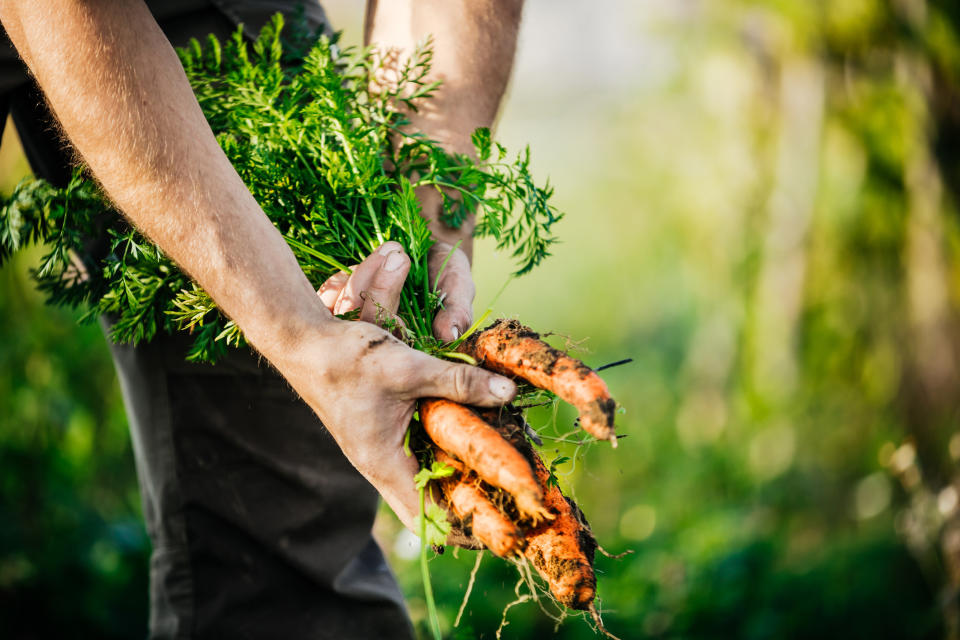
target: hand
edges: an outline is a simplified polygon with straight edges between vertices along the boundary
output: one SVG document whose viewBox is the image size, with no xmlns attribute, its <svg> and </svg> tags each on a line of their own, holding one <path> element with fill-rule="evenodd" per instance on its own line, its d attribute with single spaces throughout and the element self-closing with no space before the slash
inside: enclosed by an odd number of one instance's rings
<svg viewBox="0 0 960 640">
<path fill-rule="evenodd" d="M 400 292 L 411 263 L 397 242 L 387 242 L 361 264 L 351 266 L 352 274 L 340 272 L 330 277 L 317 291 L 325 306 L 335 315 L 340 315 L 360 308 L 359 319 L 382 326 L 389 317 L 402 325 L 402 320 L 395 315 L 399 304 Z M 469 253 L 472 249 L 472 238 L 466 231 L 446 228 L 444 236 L 450 239 L 461 237 L 452 243 L 446 240 L 438 240 L 428 254 L 428 269 L 430 286 L 436 284 L 443 303 L 433 322 L 434 336 L 449 343 L 462 335 L 472 324 L 472 305 L 475 294 L 475 287 L 472 277 Z M 431 201 L 424 193 L 421 198 Z"/>
<path fill-rule="evenodd" d="M 413 479 L 419 465 L 403 451 L 404 436 L 419 398 L 433 396 L 485 407 L 499 406 L 513 399 L 517 389 L 511 380 L 469 365 L 449 363 L 410 348 L 380 328 L 368 322 L 349 322 L 332 318 L 301 339 L 298 345 L 271 360 L 320 418 L 353 465 L 377 489 L 405 525 L 412 530 L 419 507 Z M 375 320 L 385 313 L 394 314 L 409 260 L 397 243 L 387 243 L 355 268 L 351 276 L 336 274 L 317 292 L 326 306 L 345 311 L 360 307 L 361 317 Z M 405 264 L 389 270 L 401 257 Z"/>
<path fill-rule="evenodd" d="M 455 340 L 472 325 L 472 305 L 475 294 L 475 287 L 472 277 L 470 261 L 464 249 L 439 240 L 431 249 L 428 258 L 428 270 L 431 286 L 436 282 L 438 293 L 441 297 L 441 308 L 436 315 L 432 326 L 435 337 L 448 342 Z"/>
<path fill-rule="evenodd" d="M 342 271 L 328 278 L 317 292 L 321 300 L 334 316 L 360 309 L 359 319 L 380 326 L 390 319 L 403 323 L 396 314 L 399 305 L 400 293 L 410 267 L 410 261 L 399 242 L 386 242 L 359 265 L 351 265 L 352 274 Z"/>
<path fill-rule="evenodd" d="M 470 327 L 473 321 L 472 306 L 475 294 L 475 288 L 471 271 L 473 219 L 467 219 L 459 229 L 453 229 L 440 221 L 441 197 L 433 186 L 417 188 L 417 197 L 421 203 L 423 215 L 427 218 L 432 234 L 436 241 L 428 256 L 428 270 L 431 287 L 437 282 L 437 289 L 442 301 L 442 307 L 436 315 L 432 327 L 435 337 L 448 342 L 456 339 Z"/>
</svg>

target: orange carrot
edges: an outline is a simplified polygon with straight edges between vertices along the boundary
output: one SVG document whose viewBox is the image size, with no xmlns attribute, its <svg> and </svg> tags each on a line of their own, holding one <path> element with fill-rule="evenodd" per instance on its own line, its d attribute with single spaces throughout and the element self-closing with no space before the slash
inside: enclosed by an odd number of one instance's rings
<svg viewBox="0 0 960 640">
<path fill-rule="evenodd" d="M 466 472 L 466 468 L 462 462 L 453 457 L 443 450 L 435 449 L 434 452 L 434 456 L 437 462 L 453 467 L 458 472 L 462 473 Z"/>
<path fill-rule="evenodd" d="M 523 543 L 523 537 L 518 527 L 496 508 L 481 488 L 479 479 L 460 462 L 442 450 L 436 449 L 434 453 L 437 461 L 457 469 L 455 474 L 440 480 L 440 488 L 449 507 L 457 517 L 465 534 L 480 542 L 497 556 L 506 558 L 519 554 Z"/>
<path fill-rule="evenodd" d="M 452 511 L 459 519 L 466 534 L 471 535 L 481 542 L 497 556 L 507 558 L 518 554 L 522 548 L 523 537 L 519 529 L 491 503 L 479 486 L 480 480 L 473 474 L 454 474 L 454 476 L 442 479 L 441 488 Z"/>
<path fill-rule="evenodd" d="M 596 543 L 584 516 L 577 506 L 563 495 L 558 487 L 549 483 L 550 474 L 542 460 L 526 438 L 522 424 L 522 415 L 508 408 L 480 410 L 480 415 L 492 425 L 503 438 L 522 454 L 532 467 L 544 494 L 544 504 L 554 517 L 524 532 L 525 555 L 547 582 L 551 591 L 558 601 L 572 608 L 590 611 L 601 625 L 592 604 L 595 596 L 596 580 L 592 567 Z"/>
<path fill-rule="evenodd" d="M 551 516 L 544 508 L 542 491 L 534 476 L 531 466 L 524 456 L 500 436 L 494 428 L 485 422 L 467 407 L 445 399 L 426 399 L 421 401 L 419 409 L 421 421 L 428 436 L 437 446 L 460 460 L 486 482 L 502 489 L 513 497 L 519 511 L 534 522 Z"/>
<path fill-rule="evenodd" d="M 537 387 L 551 391 L 578 409 L 582 428 L 600 440 L 609 440 L 614 447 L 617 443 L 614 425 L 616 404 L 602 379 L 582 362 L 571 357 L 543 342 L 538 334 L 514 320 L 498 320 L 493 325 L 467 338 L 459 349 L 476 359 L 482 367 L 503 374 L 521 377 Z"/>
<path fill-rule="evenodd" d="M 469 463 L 463 463 L 441 450 L 435 452 L 436 459 L 458 469 L 456 474 L 443 480 L 442 488 L 448 503 L 467 531 L 498 555 L 504 557 L 521 551 L 546 581 L 551 592 L 558 601 L 571 608 L 590 611 L 598 625 L 603 625 L 593 603 L 596 592 L 596 578 L 592 567 L 596 543 L 588 524 L 576 504 L 565 497 L 557 486 L 550 484 L 550 474 L 542 460 L 527 440 L 522 425 L 522 416 L 510 407 L 499 409 L 478 409 L 478 413 L 512 450 L 521 455 L 533 471 L 552 519 L 537 523 L 514 522 L 498 508 L 481 488 L 480 482 L 470 470 Z M 509 514 L 509 496 L 506 502 Z M 522 532 L 521 539 L 515 537 Z"/>
<path fill-rule="evenodd" d="M 549 473 L 538 456 L 535 464 L 537 477 L 545 491 L 545 505 L 555 516 L 552 521 L 545 521 L 526 533 L 526 547 L 524 554 L 534 565 L 542 577 L 546 580 L 553 595 L 564 605 L 577 610 L 593 610 L 593 602 L 596 592 L 596 578 L 592 567 L 596 543 L 585 519 L 576 504 L 566 498 L 557 487 L 548 483 Z"/>
</svg>

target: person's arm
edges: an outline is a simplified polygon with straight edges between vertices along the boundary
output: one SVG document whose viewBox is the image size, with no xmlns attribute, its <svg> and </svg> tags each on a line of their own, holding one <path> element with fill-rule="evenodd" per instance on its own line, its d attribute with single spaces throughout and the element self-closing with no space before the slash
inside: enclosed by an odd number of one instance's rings
<svg viewBox="0 0 960 640">
<path fill-rule="evenodd" d="M 475 155 L 470 136 L 477 127 L 493 127 L 512 69 L 523 0 L 368 0 L 364 41 L 382 51 L 397 49 L 408 56 L 428 35 L 433 37 L 433 65 L 428 80 L 440 80 L 443 84 L 424 110 L 409 114 L 413 127 L 441 143 L 448 151 Z M 430 264 L 433 278 L 452 247 L 460 243 L 460 249 L 451 257 L 441 276 L 439 288 L 445 294 L 444 309 L 436 315 L 433 331 L 441 339 L 452 340 L 471 325 L 474 288 L 471 273 L 473 218 L 466 220 L 460 229 L 450 228 L 440 220 L 440 195 L 431 187 L 418 189 L 418 197 L 437 243 L 431 255 Z"/>
<path fill-rule="evenodd" d="M 41 87 L 66 134 L 116 205 L 211 295 L 240 327 L 251 344 L 275 366 L 318 415 L 353 464 L 375 486 L 406 525 L 412 526 L 418 503 L 412 479 L 418 465 L 402 451 L 403 436 L 419 396 L 435 396 L 492 407 L 510 399 L 516 391 L 511 381 L 473 367 L 447 363 L 410 349 L 371 323 L 338 321 L 331 315 L 300 269 L 291 251 L 252 197 L 217 144 L 192 93 L 179 61 L 142 0 L 0 0 L 0 21 Z M 404 269 L 391 270 L 387 255 L 398 250 L 389 244 L 373 258 L 373 266 L 388 281 Z"/>
</svg>

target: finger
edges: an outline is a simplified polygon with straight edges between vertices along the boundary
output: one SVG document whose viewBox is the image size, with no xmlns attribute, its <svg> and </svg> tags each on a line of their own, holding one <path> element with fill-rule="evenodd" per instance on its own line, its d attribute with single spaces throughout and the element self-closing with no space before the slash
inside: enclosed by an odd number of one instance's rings
<svg viewBox="0 0 960 640">
<path fill-rule="evenodd" d="M 510 379 L 470 365 L 449 363 L 416 351 L 418 361 L 416 368 L 417 374 L 411 378 L 412 384 L 409 391 L 413 393 L 413 397 L 440 397 L 464 404 L 493 407 L 502 405 L 512 400 L 516 394 L 516 386 Z"/>
<path fill-rule="evenodd" d="M 448 342 L 457 339 L 472 323 L 472 307 L 475 291 L 469 260 L 461 250 L 457 249 L 450 254 L 451 247 L 441 244 L 431 257 L 432 275 L 436 282 L 438 291 L 443 299 L 441 308 L 436 315 L 432 326 L 434 334 L 437 338 Z"/>
<path fill-rule="evenodd" d="M 378 269 L 373 275 L 365 291 L 364 300 L 359 319 L 376 324 L 381 324 L 384 318 L 393 318 L 398 310 L 401 292 L 410 267 L 410 260 L 400 247 L 385 255 Z M 397 243 L 387 243 L 393 245 Z"/>
<path fill-rule="evenodd" d="M 318 295 L 325 306 L 333 313 L 337 301 L 351 274 L 344 271 L 340 271 L 326 280 L 317 291 Z"/>
<path fill-rule="evenodd" d="M 363 291 L 367 290 L 385 258 L 387 254 L 403 249 L 397 242 L 386 242 L 375 252 L 370 255 L 359 265 L 354 268 L 351 276 L 342 291 L 335 305 L 333 313 L 339 315 L 361 308 L 363 304 Z"/>
<path fill-rule="evenodd" d="M 467 264 L 466 271 L 452 271 L 446 275 L 438 289 L 443 297 L 442 307 L 436 315 L 432 326 L 434 334 L 437 338 L 448 342 L 456 339 L 472 325 L 472 304 L 475 293 L 475 287 Z"/>
</svg>

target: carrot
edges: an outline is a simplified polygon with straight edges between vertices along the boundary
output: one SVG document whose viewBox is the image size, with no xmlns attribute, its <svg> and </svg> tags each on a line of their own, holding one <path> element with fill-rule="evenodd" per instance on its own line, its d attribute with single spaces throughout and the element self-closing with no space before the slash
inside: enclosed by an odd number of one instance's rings
<svg viewBox="0 0 960 640">
<path fill-rule="evenodd" d="M 540 388 L 551 391 L 577 408 L 582 426 L 588 433 L 601 440 L 609 440 L 615 448 L 617 442 L 614 424 L 616 403 L 610 396 L 607 386 L 599 376 L 582 362 L 569 356 L 545 343 L 538 334 L 514 320 L 501 319 L 486 329 L 468 337 L 460 347 L 460 351 L 472 356 L 484 368 L 503 374 L 517 376 Z"/>
<path fill-rule="evenodd" d="M 550 474 L 542 460 L 527 440 L 522 426 L 522 415 L 509 407 L 481 410 L 480 415 L 492 425 L 502 437 L 521 453 L 530 464 L 544 493 L 544 504 L 554 517 L 527 530 L 524 535 L 525 545 L 524 555 L 533 563 L 538 572 L 547 582 L 554 597 L 568 607 L 594 612 L 592 604 L 595 596 L 596 578 L 592 568 L 596 543 L 585 517 L 575 503 L 565 497 L 557 486 L 549 484 Z"/>
<path fill-rule="evenodd" d="M 596 584 L 593 562 L 597 544 L 588 523 L 577 505 L 563 495 L 559 488 L 550 482 L 550 472 L 525 437 L 521 413 L 509 407 L 498 409 L 478 409 L 479 416 L 517 453 L 521 455 L 531 468 L 544 497 L 544 504 L 552 518 L 535 524 L 518 522 L 511 518 L 511 496 L 505 495 L 495 503 L 482 488 L 480 480 L 471 471 L 468 463 L 461 462 L 440 449 L 435 451 L 436 459 L 457 469 L 457 474 L 442 480 L 442 489 L 450 507 L 463 524 L 464 529 L 502 558 L 522 552 L 547 583 L 552 594 L 561 603 L 570 608 L 589 611 L 600 629 L 609 636 L 603 626 L 595 606 Z"/>
<path fill-rule="evenodd" d="M 437 461 L 452 467 L 459 473 L 465 473 L 467 470 L 463 463 L 442 450 L 438 449 L 434 449 L 434 456 Z"/>
<path fill-rule="evenodd" d="M 473 473 L 457 474 L 441 480 L 441 489 L 452 511 L 459 519 L 465 533 L 476 538 L 496 555 L 505 558 L 518 555 L 522 547 L 523 537 L 518 527 L 499 511 L 490 501 L 479 486 L 480 481 Z"/>
<path fill-rule="evenodd" d="M 426 399 L 421 401 L 419 410 L 421 421 L 428 436 L 437 446 L 460 460 L 486 482 L 502 489 L 513 497 L 519 512 L 534 522 L 551 517 L 543 505 L 542 491 L 534 476 L 530 463 L 493 428 L 465 406 L 443 399 Z"/>
<path fill-rule="evenodd" d="M 545 521 L 525 534 L 526 546 L 524 554 L 548 583 L 551 593 L 564 605 L 574 609 L 593 611 L 593 603 L 596 593 L 596 579 L 593 569 L 594 553 L 597 545 L 592 533 L 580 509 L 562 494 L 558 487 L 548 484 L 549 473 L 541 460 L 537 456 L 535 468 L 538 480 L 545 489 L 545 504 L 555 517 L 550 521 Z"/>
<path fill-rule="evenodd" d="M 477 408 L 478 415 L 489 424 L 508 442 L 523 455 L 534 471 L 535 476 L 535 460 L 536 454 L 526 437 L 523 425 L 524 421 L 522 413 L 511 405 L 499 408 Z"/>
</svg>

